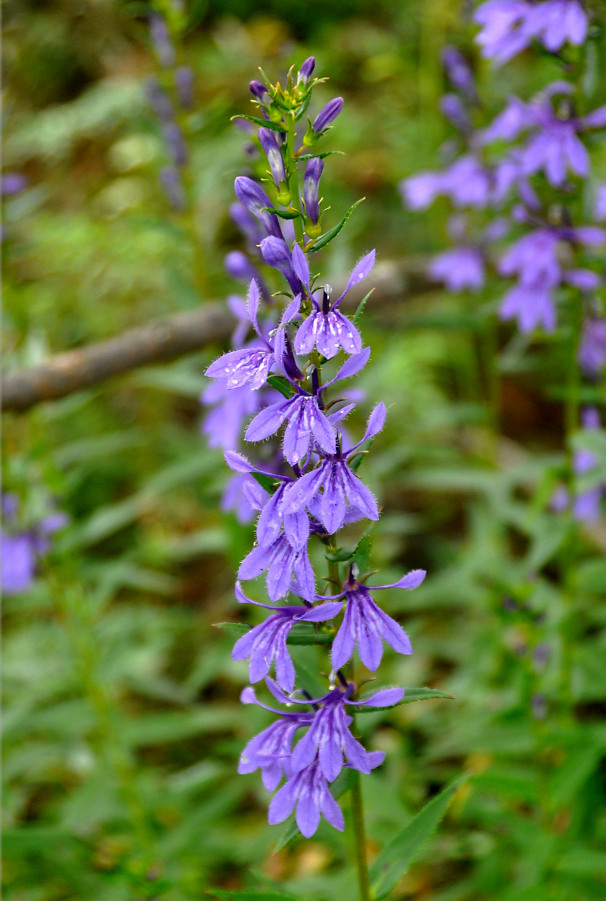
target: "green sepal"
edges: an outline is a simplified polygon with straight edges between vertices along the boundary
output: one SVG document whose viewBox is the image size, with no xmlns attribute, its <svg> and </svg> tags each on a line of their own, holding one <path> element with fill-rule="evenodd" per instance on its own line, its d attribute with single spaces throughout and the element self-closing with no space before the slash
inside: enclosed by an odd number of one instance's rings
<svg viewBox="0 0 606 901">
<path fill-rule="evenodd" d="M 339 223 L 323 235 L 320 236 L 309 249 L 309 252 L 315 252 L 326 246 L 329 243 L 338 235 L 352 214 L 355 209 L 366 198 L 361 198 L 353 204 L 352 204 Z"/>
<path fill-rule="evenodd" d="M 267 383 L 280 392 L 285 398 L 291 398 L 294 393 L 294 389 L 288 380 L 281 376 L 276 375 L 268 376 Z"/>
<path fill-rule="evenodd" d="M 243 119 L 252 122 L 258 126 L 281 132 L 285 132 L 286 130 L 281 124 L 270 121 L 272 120 L 267 120 L 249 115 L 243 114 L 239 114 L 232 117 L 230 121 L 237 119 Z"/>
<path fill-rule="evenodd" d="M 298 218 L 301 214 L 297 211 L 285 210 L 279 210 L 273 207 L 261 207 L 262 211 L 266 211 L 284 219 L 290 220 Z"/>
<path fill-rule="evenodd" d="M 355 714 L 372 713 L 384 710 L 388 710 L 405 704 L 412 703 L 417 701 L 441 699 L 454 699 L 454 696 L 442 691 L 426 688 L 406 688 L 403 699 L 395 704 L 384 707 L 363 706 L 359 708 L 355 707 Z M 361 696 L 360 700 L 365 700 L 377 691 Z M 381 686 L 381 690 L 399 686 Z"/>
<path fill-rule="evenodd" d="M 313 91 L 309 90 L 302 103 L 295 115 L 295 121 L 299 121 L 305 114 L 309 106 L 311 98 L 312 92 Z"/>
</svg>

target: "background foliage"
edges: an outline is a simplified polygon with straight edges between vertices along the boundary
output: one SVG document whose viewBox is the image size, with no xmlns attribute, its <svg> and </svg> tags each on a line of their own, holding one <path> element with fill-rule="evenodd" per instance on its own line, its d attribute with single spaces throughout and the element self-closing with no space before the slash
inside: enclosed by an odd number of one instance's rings
<svg viewBox="0 0 606 901">
<path fill-rule="evenodd" d="M 210 888 L 290 891 L 297 898 L 338 900 L 356 891 L 341 835 L 323 825 L 313 841 L 294 843 L 271 855 L 282 830 L 266 826 L 266 796 L 256 776 L 235 777 L 236 758 L 248 738 L 267 723 L 263 711 L 237 704 L 247 668 L 230 660 L 231 638 L 211 626 L 236 615 L 232 590 L 234 569 L 251 542 L 251 529 L 217 510 L 227 473 L 220 452 L 208 449 L 199 431 L 204 372 L 218 347 L 161 368 L 148 368 L 4 421 L 5 489 L 19 493 L 26 518 L 35 518 L 48 492 L 71 517 L 30 592 L 5 599 L 4 690 L 5 884 L 14 901 L 198 899 Z M 442 825 L 393 892 L 395 898 L 451 900 L 597 899 L 606 889 L 606 817 L 604 811 L 606 530 L 604 524 L 571 533 L 569 521 L 548 512 L 547 503 L 565 460 L 562 412 L 566 367 L 558 337 L 529 342 L 491 324 L 498 288 L 493 286 L 479 299 L 430 291 L 366 316 L 365 339 L 374 348 L 358 424 L 379 397 L 391 407 L 387 430 L 373 448 L 373 469 L 365 474 L 385 509 L 374 543 L 375 564 L 397 578 L 403 569 L 426 567 L 429 579 L 413 594 L 390 593 L 385 606 L 403 622 L 416 649 L 412 658 L 390 658 L 390 682 L 439 688 L 457 697 L 361 717 L 361 725 L 388 754 L 384 767 L 363 781 L 372 856 L 440 789 L 463 771 L 472 773 Z M 5 367 L 10 370 L 239 289 L 223 272 L 223 254 L 240 243 L 227 214 L 234 179 L 245 163 L 242 136 L 229 117 L 248 108 L 247 86 L 260 63 L 273 78 L 312 52 L 331 81 L 324 95 L 342 94 L 347 102 L 330 144 L 347 152 L 326 168 L 323 188 L 337 215 L 362 194 L 367 197 L 325 259 L 324 272 L 335 276 L 375 245 L 382 260 L 423 255 L 445 244 L 446 206 L 419 218 L 403 210 L 396 188 L 400 178 L 440 162 L 438 148 L 448 132 L 436 108 L 443 87 L 438 51 L 447 40 L 471 50 L 471 32 L 457 0 L 310 3 L 193 2 L 181 53 L 196 72 L 196 109 L 187 117 L 194 216 L 172 215 L 156 179 L 165 157 L 158 125 L 145 102 L 141 80 L 157 69 L 148 41 L 145 3 L 49 1 L 5 6 L 6 104 L 5 166 L 28 175 L 29 188 L 5 203 Z M 527 60 L 497 78 L 479 66 L 478 76 L 496 111 L 509 90 L 543 83 L 550 61 Z M 543 696 L 547 715 L 537 719 L 532 700 Z M 490 387 L 499 348 L 499 396 Z M 537 663 L 538 645 L 548 646 L 547 659 Z"/>
</svg>

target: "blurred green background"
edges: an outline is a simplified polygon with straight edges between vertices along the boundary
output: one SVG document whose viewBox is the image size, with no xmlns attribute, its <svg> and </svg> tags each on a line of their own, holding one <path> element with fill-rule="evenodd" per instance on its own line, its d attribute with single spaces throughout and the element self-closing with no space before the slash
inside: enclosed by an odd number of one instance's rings
<svg viewBox="0 0 606 901">
<path fill-rule="evenodd" d="M 265 712 L 237 703 L 248 669 L 230 658 L 232 640 L 211 624 L 238 616 L 232 590 L 236 566 L 252 542 L 252 530 L 217 509 L 228 475 L 220 451 L 208 449 L 199 431 L 204 369 L 220 350 L 217 346 L 162 367 L 147 367 L 20 415 L 8 414 L 4 426 L 4 488 L 19 495 L 26 520 L 52 496 L 72 521 L 58 536 L 32 591 L 4 599 L 4 875 L 6 896 L 16 901 L 112 901 L 201 899 L 210 887 L 290 890 L 298 898 L 338 901 L 357 891 L 342 836 L 323 824 L 314 838 L 271 853 L 284 828 L 266 826 L 267 797 L 257 776 L 235 776 L 238 754 L 248 739 L 268 723 Z M 575 537 L 575 589 L 563 578 L 569 526 L 545 511 L 564 459 L 561 396 L 565 370 L 558 341 L 526 343 L 489 325 L 499 289 L 493 286 L 479 299 L 426 290 L 373 313 L 371 300 L 363 334 L 374 355 L 362 380 L 367 397 L 351 427 L 361 429 L 371 405 L 381 398 L 391 407 L 388 428 L 374 444 L 366 477 L 384 505 L 373 552 L 384 583 L 413 567 L 429 570 L 425 585 L 413 593 L 386 592 L 385 605 L 412 637 L 413 657 L 386 656 L 381 681 L 448 690 L 457 700 L 411 705 L 362 718 L 372 746 L 388 751 L 385 766 L 364 781 L 371 857 L 444 783 L 465 770 L 474 775 L 393 895 L 400 899 L 532 901 L 606 898 L 604 777 L 606 677 L 604 523 Z M 143 79 L 160 71 L 148 41 L 147 4 L 102 0 L 5 3 L 5 169 L 27 175 L 29 187 L 5 203 L 4 286 L 4 368 L 10 371 L 241 289 L 223 273 L 223 255 L 241 244 L 227 213 L 235 178 L 245 167 L 244 137 L 229 118 L 249 109 L 248 83 L 260 64 L 273 80 L 312 53 L 330 81 L 318 98 L 343 95 L 346 107 L 327 141 L 347 155 L 328 158 L 322 188 L 337 218 L 361 194 L 367 198 L 323 257 L 322 272 L 332 280 L 374 246 L 380 261 L 415 261 L 446 245 L 446 205 L 420 217 L 403 210 L 397 189 L 399 179 L 440 162 L 439 146 L 450 134 L 436 107 L 445 88 L 438 53 L 446 41 L 471 52 L 473 31 L 458 0 L 298 2 L 192 1 L 178 55 L 195 70 L 195 108 L 182 119 L 191 150 L 190 183 L 194 215 L 172 214 L 156 178 L 167 161 L 159 127 L 144 98 Z M 480 65 L 477 74 L 489 108 L 497 110 L 509 90 L 529 91 L 557 74 L 552 62 L 527 59 L 497 77 Z M 495 414 L 487 372 L 498 345 L 502 351 L 499 435 L 490 430 Z M 561 625 L 575 604 L 569 651 L 563 650 Z M 569 667 L 570 699 L 561 709 L 562 667 Z M 532 698 L 545 698 L 547 716 L 533 717 Z M 534 650 L 547 644 L 548 660 L 533 665 Z"/>
</svg>

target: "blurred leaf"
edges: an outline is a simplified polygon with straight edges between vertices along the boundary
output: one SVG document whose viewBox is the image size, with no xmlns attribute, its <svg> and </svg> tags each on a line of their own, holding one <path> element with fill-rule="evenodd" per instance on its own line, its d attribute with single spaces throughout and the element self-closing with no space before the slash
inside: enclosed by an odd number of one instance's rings
<svg viewBox="0 0 606 901">
<path fill-rule="evenodd" d="M 226 899 L 226 901 L 303 901 L 302 897 L 265 891 L 233 891 L 214 889 L 207 889 L 206 893 L 219 899 Z"/>
<path fill-rule="evenodd" d="M 285 131 L 284 127 L 270 120 L 243 114 L 239 114 L 232 117 L 232 121 L 236 119 L 243 119 L 252 122 L 257 125 L 262 127 L 281 132 Z"/>
<path fill-rule="evenodd" d="M 371 713 L 375 713 L 378 711 L 391 709 L 402 705 L 419 701 L 434 699 L 446 699 L 455 700 L 454 696 L 441 691 L 427 688 L 406 688 L 404 698 L 396 704 L 385 707 L 374 707 L 367 705 L 355 709 L 356 714 Z M 361 701 L 374 695 L 378 689 L 376 689 L 372 692 L 366 693 L 360 697 Z M 381 690 L 385 688 L 399 687 L 400 686 L 381 686 Z"/>
</svg>

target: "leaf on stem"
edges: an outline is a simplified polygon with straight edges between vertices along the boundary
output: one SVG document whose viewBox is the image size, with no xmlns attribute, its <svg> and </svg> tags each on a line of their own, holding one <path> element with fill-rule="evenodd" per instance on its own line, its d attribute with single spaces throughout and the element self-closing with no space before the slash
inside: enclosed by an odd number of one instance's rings
<svg viewBox="0 0 606 901">
<path fill-rule="evenodd" d="M 361 198 L 353 204 L 351 206 L 338 224 L 322 235 L 313 243 L 313 246 L 309 247 L 309 252 L 315 252 L 326 246 L 329 243 L 338 235 L 350 217 L 357 206 L 365 200 L 365 198 Z"/>
</svg>

